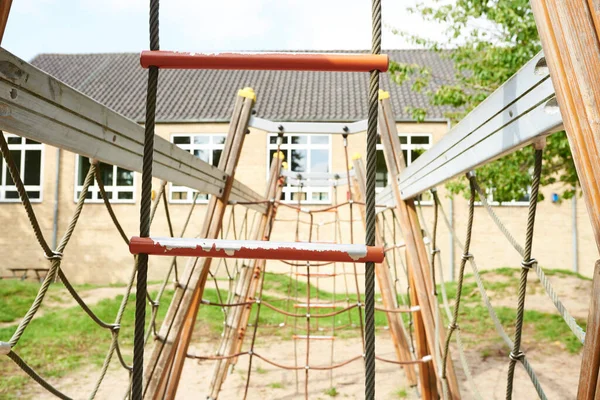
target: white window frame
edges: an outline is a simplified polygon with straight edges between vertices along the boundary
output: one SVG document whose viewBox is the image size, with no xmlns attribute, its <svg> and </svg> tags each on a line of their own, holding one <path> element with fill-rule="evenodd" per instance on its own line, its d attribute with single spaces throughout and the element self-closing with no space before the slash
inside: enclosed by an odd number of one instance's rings
<svg viewBox="0 0 600 400">
<path fill-rule="evenodd" d="M 529 200 L 525 201 L 513 200 L 506 202 L 502 202 L 494 201 L 493 190 L 486 189 L 487 194 L 486 199 L 490 206 L 503 207 L 525 207 L 529 206 Z M 476 206 L 483 206 L 483 203 L 481 201 L 477 201 L 473 204 Z M 527 191 L 528 195 L 531 196 L 531 188 L 532 187 L 528 186 Z"/>
<path fill-rule="evenodd" d="M 284 162 L 287 160 L 288 170 L 291 170 L 291 162 L 289 162 L 292 150 L 307 150 L 307 159 L 306 164 L 309 169 L 306 173 L 310 173 L 311 157 L 311 150 L 328 150 L 328 172 L 331 172 L 333 168 L 332 161 L 332 143 L 331 134 L 307 134 L 299 133 L 297 134 L 287 134 L 288 140 L 288 144 L 281 144 L 281 150 L 285 156 Z M 301 204 L 308 205 L 312 205 L 323 204 L 327 205 L 332 204 L 332 190 L 331 186 L 323 187 L 310 186 L 309 184 L 302 187 L 302 192 L 306 194 L 306 200 L 301 200 Z M 285 185 L 282 192 L 284 198 L 282 202 L 290 204 L 297 204 L 298 200 L 292 198 L 292 194 L 298 192 L 299 186 Z M 271 143 L 270 138 L 279 136 L 277 133 L 269 133 L 267 136 L 267 150 L 266 175 L 268 180 L 270 161 L 270 150 L 277 150 L 277 143 Z M 308 137 L 307 144 L 290 144 L 292 136 Z M 328 200 L 312 200 L 312 193 L 324 192 L 328 194 Z M 329 141 L 325 144 L 312 144 L 312 137 L 327 137 Z"/>
<path fill-rule="evenodd" d="M 408 139 L 406 144 L 401 144 L 401 150 L 406 150 L 408 158 L 405 161 L 407 166 L 411 164 L 413 160 L 411 154 L 412 150 L 426 150 L 430 149 L 433 145 L 433 133 L 420 133 L 412 132 L 410 133 L 398 133 L 399 138 L 404 136 Z M 428 137 L 430 143 L 426 144 L 413 144 L 411 138 L 415 136 L 420 137 Z M 383 151 L 383 144 L 379 142 L 376 146 L 377 151 Z M 376 192 L 378 193 L 382 191 L 385 187 L 376 187 Z M 389 172 L 387 178 L 388 184 L 392 181 Z M 430 201 L 423 201 L 422 204 L 426 204 L 431 203 Z"/>
<path fill-rule="evenodd" d="M 21 152 L 19 170 L 22 181 L 25 182 L 24 171 L 25 158 L 23 153 L 28 150 L 41 150 L 40 161 L 40 185 L 24 185 L 26 192 L 39 191 L 40 195 L 39 198 L 30 198 L 30 202 L 35 203 L 41 203 L 43 199 L 45 147 L 43 143 L 30 144 L 26 143 L 27 138 L 12 134 L 4 133 L 8 143 L 8 138 L 13 137 L 18 137 L 22 139 L 22 144 L 8 144 L 9 150 L 20 150 Z M 6 199 L 6 191 L 17 191 L 16 186 L 14 185 L 6 185 L 6 180 L 9 173 L 6 162 L 3 161 L 1 166 L 2 170 L 2 179 L 0 182 L 0 203 L 17 203 L 22 201 L 19 196 L 13 199 Z"/>
<path fill-rule="evenodd" d="M 133 186 L 121 186 L 116 184 L 117 180 L 117 170 L 118 166 L 112 164 L 113 170 L 113 185 L 104 185 L 105 191 L 108 193 L 112 193 L 112 198 L 108 200 L 110 203 L 119 204 L 132 204 L 136 202 L 137 188 L 137 174 L 135 171 L 131 171 L 133 174 Z M 78 184 L 78 180 L 80 165 L 80 159 L 85 157 L 75 153 L 75 166 L 74 189 L 74 200 L 75 204 L 79 200 L 78 192 L 82 192 L 83 186 Z M 100 196 L 100 191 L 94 176 L 94 182 L 88 187 L 88 192 L 92 194 L 92 198 L 86 198 L 85 203 L 103 203 L 104 201 Z M 132 199 L 118 199 L 118 192 L 132 192 Z"/>
<path fill-rule="evenodd" d="M 190 137 L 190 144 L 175 144 L 180 148 L 194 154 L 194 150 L 204 150 L 208 152 L 209 158 L 208 163 L 212 165 L 213 161 L 213 150 L 224 150 L 225 146 L 225 141 L 222 143 L 216 143 L 213 139 L 221 137 L 226 140 L 227 136 L 227 133 L 218 132 L 210 133 L 197 133 L 172 133 L 170 140 L 173 144 L 176 137 Z M 194 196 L 197 191 L 188 187 L 171 184 L 169 186 L 169 203 L 178 204 L 191 204 Z M 200 194 L 196 200 L 196 204 L 207 204 L 210 198 L 210 195 L 206 194 Z M 209 143 L 203 144 L 194 143 L 194 137 L 200 136 L 209 138 Z M 177 192 L 183 192 L 187 193 L 186 199 L 174 199 L 173 194 Z"/>
</svg>

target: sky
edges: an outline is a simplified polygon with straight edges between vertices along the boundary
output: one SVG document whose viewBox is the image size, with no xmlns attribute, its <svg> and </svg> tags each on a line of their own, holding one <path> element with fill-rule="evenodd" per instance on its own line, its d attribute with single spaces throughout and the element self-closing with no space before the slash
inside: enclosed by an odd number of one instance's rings
<svg viewBox="0 0 600 400">
<path fill-rule="evenodd" d="M 370 49 L 371 39 L 371 0 L 162 0 L 160 11 L 160 45 L 163 50 L 193 51 L 272 50 L 337 50 Z M 138 52 L 148 48 L 148 0 L 18 0 L 13 2 L 2 46 L 27 61 L 40 53 Z M 383 48 L 410 48 L 406 40 L 392 33 L 392 27 L 434 38 L 441 38 L 441 27 L 425 23 L 418 17 L 408 14 L 405 9 L 417 0 L 382 0 L 384 29 Z"/>
</svg>

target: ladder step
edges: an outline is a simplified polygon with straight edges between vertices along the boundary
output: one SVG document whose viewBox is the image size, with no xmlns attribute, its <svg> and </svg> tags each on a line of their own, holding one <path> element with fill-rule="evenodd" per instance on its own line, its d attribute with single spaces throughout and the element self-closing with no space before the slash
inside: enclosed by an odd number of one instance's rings
<svg viewBox="0 0 600 400">
<path fill-rule="evenodd" d="M 311 336 L 303 335 L 293 335 L 293 339 L 296 340 L 302 340 L 302 339 L 306 340 L 307 338 L 310 340 L 335 340 L 335 337 L 333 336 L 309 335 Z"/>
<path fill-rule="evenodd" d="M 280 70 L 313 71 L 360 72 L 369 72 L 373 70 L 384 72 L 388 70 L 389 59 L 387 55 L 360 54 L 310 53 L 199 53 L 164 51 L 143 51 L 139 60 L 143 68 L 154 66 L 164 69 L 207 69 L 230 70 Z"/>
<path fill-rule="evenodd" d="M 332 244 L 254 241 L 224 240 L 189 238 L 179 238 L 163 237 L 153 238 L 131 237 L 129 248 L 132 254 L 143 254 L 169 256 L 257 259 L 308 261 L 353 262 L 370 262 L 379 263 L 383 262 L 384 256 L 383 246 L 366 246 L 362 244 Z"/>
</svg>

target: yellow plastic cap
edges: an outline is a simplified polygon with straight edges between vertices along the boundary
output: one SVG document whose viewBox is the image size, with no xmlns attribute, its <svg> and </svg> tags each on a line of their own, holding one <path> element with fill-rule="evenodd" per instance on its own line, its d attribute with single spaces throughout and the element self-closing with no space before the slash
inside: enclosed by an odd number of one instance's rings
<svg viewBox="0 0 600 400">
<path fill-rule="evenodd" d="M 385 91 L 381 89 L 379 91 L 379 100 L 381 100 L 385 99 L 390 98 L 390 93 Z"/>
<path fill-rule="evenodd" d="M 282 168 L 284 169 L 288 169 L 288 163 L 284 161 L 283 163 L 282 161 Z"/>
<path fill-rule="evenodd" d="M 283 152 L 279 151 L 280 152 L 276 152 L 273 154 L 273 158 L 278 158 L 282 160 L 286 159 L 285 158 L 285 156 Z"/>
<path fill-rule="evenodd" d="M 254 101 L 256 101 L 256 94 L 253 89 L 254 88 L 249 87 L 245 87 L 245 88 L 239 90 L 237 94 L 239 96 L 251 99 Z"/>
<path fill-rule="evenodd" d="M 357 152 L 358 153 L 354 153 L 352 157 L 352 160 L 357 160 L 362 158 L 362 155 L 361 154 Z"/>
</svg>

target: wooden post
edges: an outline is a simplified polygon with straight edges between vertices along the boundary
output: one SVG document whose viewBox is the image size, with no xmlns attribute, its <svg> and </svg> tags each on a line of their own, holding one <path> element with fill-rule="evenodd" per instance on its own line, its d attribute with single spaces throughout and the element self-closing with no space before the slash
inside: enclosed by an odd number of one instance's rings
<svg viewBox="0 0 600 400">
<path fill-rule="evenodd" d="M 570 145 L 597 245 L 600 251 L 600 79 L 600 0 L 532 0 L 531 3 L 546 59 Z M 596 388 L 600 359 L 597 355 L 600 351 L 599 331 L 593 326 L 588 326 L 582 362 L 582 367 L 579 384 L 579 399 L 591 399 L 600 395 Z M 596 271 L 594 275 L 594 291 L 591 295 L 597 297 L 600 277 Z M 597 321 L 597 307 L 591 307 L 588 320 Z M 592 305 L 597 299 L 592 298 Z"/>
<path fill-rule="evenodd" d="M 224 329 L 224 334 L 217 352 L 217 356 L 232 356 L 240 351 L 244 338 L 252 306 L 251 304 L 246 306 L 233 307 L 230 311 Z M 242 303 L 254 300 L 259 281 L 264 271 L 265 260 L 253 259 L 249 266 L 243 266 L 239 279 L 235 286 L 236 293 L 233 298 L 233 303 Z M 279 199 L 282 188 L 280 180 L 280 173 L 284 154 L 275 154 L 272 161 L 268 186 L 264 197 L 269 200 Z M 213 372 L 208 399 L 217 399 L 220 389 L 226 378 L 229 366 L 235 361 L 231 358 L 217 360 Z M 269 240 L 272 230 L 277 208 L 274 202 L 270 202 L 265 213 L 261 216 L 261 221 L 253 236 L 255 240 Z"/>
<path fill-rule="evenodd" d="M 193 329 L 212 259 L 190 259 L 180 281 L 181 286 L 177 287 L 149 359 L 145 372 L 145 397 L 155 399 L 163 398 L 174 399 Z M 251 88 L 246 88 L 238 92 L 228 134 L 218 167 L 228 176 L 224 190 L 220 197 L 212 196 L 207 207 L 206 215 L 199 237 L 217 239 L 223 217 L 227 206 L 235 172 L 248 126 L 249 120 L 256 96 Z"/>
<path fill-rule="evenodd" d="M 386 312 L 389 327 L 398 361 L 409 361 L 413 360 L 411 354 L 406 332 L 398 314 L 396 313 Z M 390 269 L 386 259 L 383 263 L 375 265 L 375 270 L 382 299 L 384 308 L 389 309 L 394 309 L 398 307 L 397 300 L 392 289 L 392 285 L 391 278 L 389 273 Z M 364 201 L 366 189 L 365 165 L 361 158 L 355 158 L 353 163 L 355 174 L 355 192 L 357 201 Z M 413 364 L 405 364 L 404 369 L 409 385 L 414 387 L 417 383 L 416 374 Z M 376 241 L 377 245 L 383 245 L 381 237 L 381 229 L 378 219 L 376 222 Z M 363 223 L 366 223 L 366 218 L 364 207 L 360 207 Z"/>
<path fill-rule="evenodd" d="M 435 324 L 435 314 L 438 310 L 437 299 L 433 294 L 434 290 L 427 253 L 413 199 L 406 201 L 402 200 L 399 188 L 396 180 L 402 170 L 406 166 L 392 111 L 389 102 L 389 94 L 380 90 L 380 99 L 379 104 L 380 110 L 379 125 L 386 163 L 391 178 L 396 207 L 406 246 L 407 260 L 412 291 L 416 297 L 410 300 L 421 307 L 420 318 L 413 321 L 424 325 L 415 327 L 416 331 L 423 330 L 426 341 L 426 347 L 432 357 L 437 346 L 443 346 L 446 336 L 444 327 L 438 327 L 439 337 L 436 341 Z M 460 399 L 460 393 L 452 361 L 449 358 L 447 368 L 448 394 L 450 399 Z M 424 364 L 429 376 L 437 376 L 435 371 L 440 369 L 434 356 L 433 363 Z M 417 341 L 417 349 L 420 354 L 425 354 L 425 343 Z M 441 381 L 437 379 L 437 392 L 442 393 Z M 429 388 L 434 399 L 437 394 L 435 388 Z"/>
<path fill-rule="evenodd" d="M 0 0 L 0 43 L 2 42 L 8 19 L 12 2 L 12 0 Z"/>
</svg>

